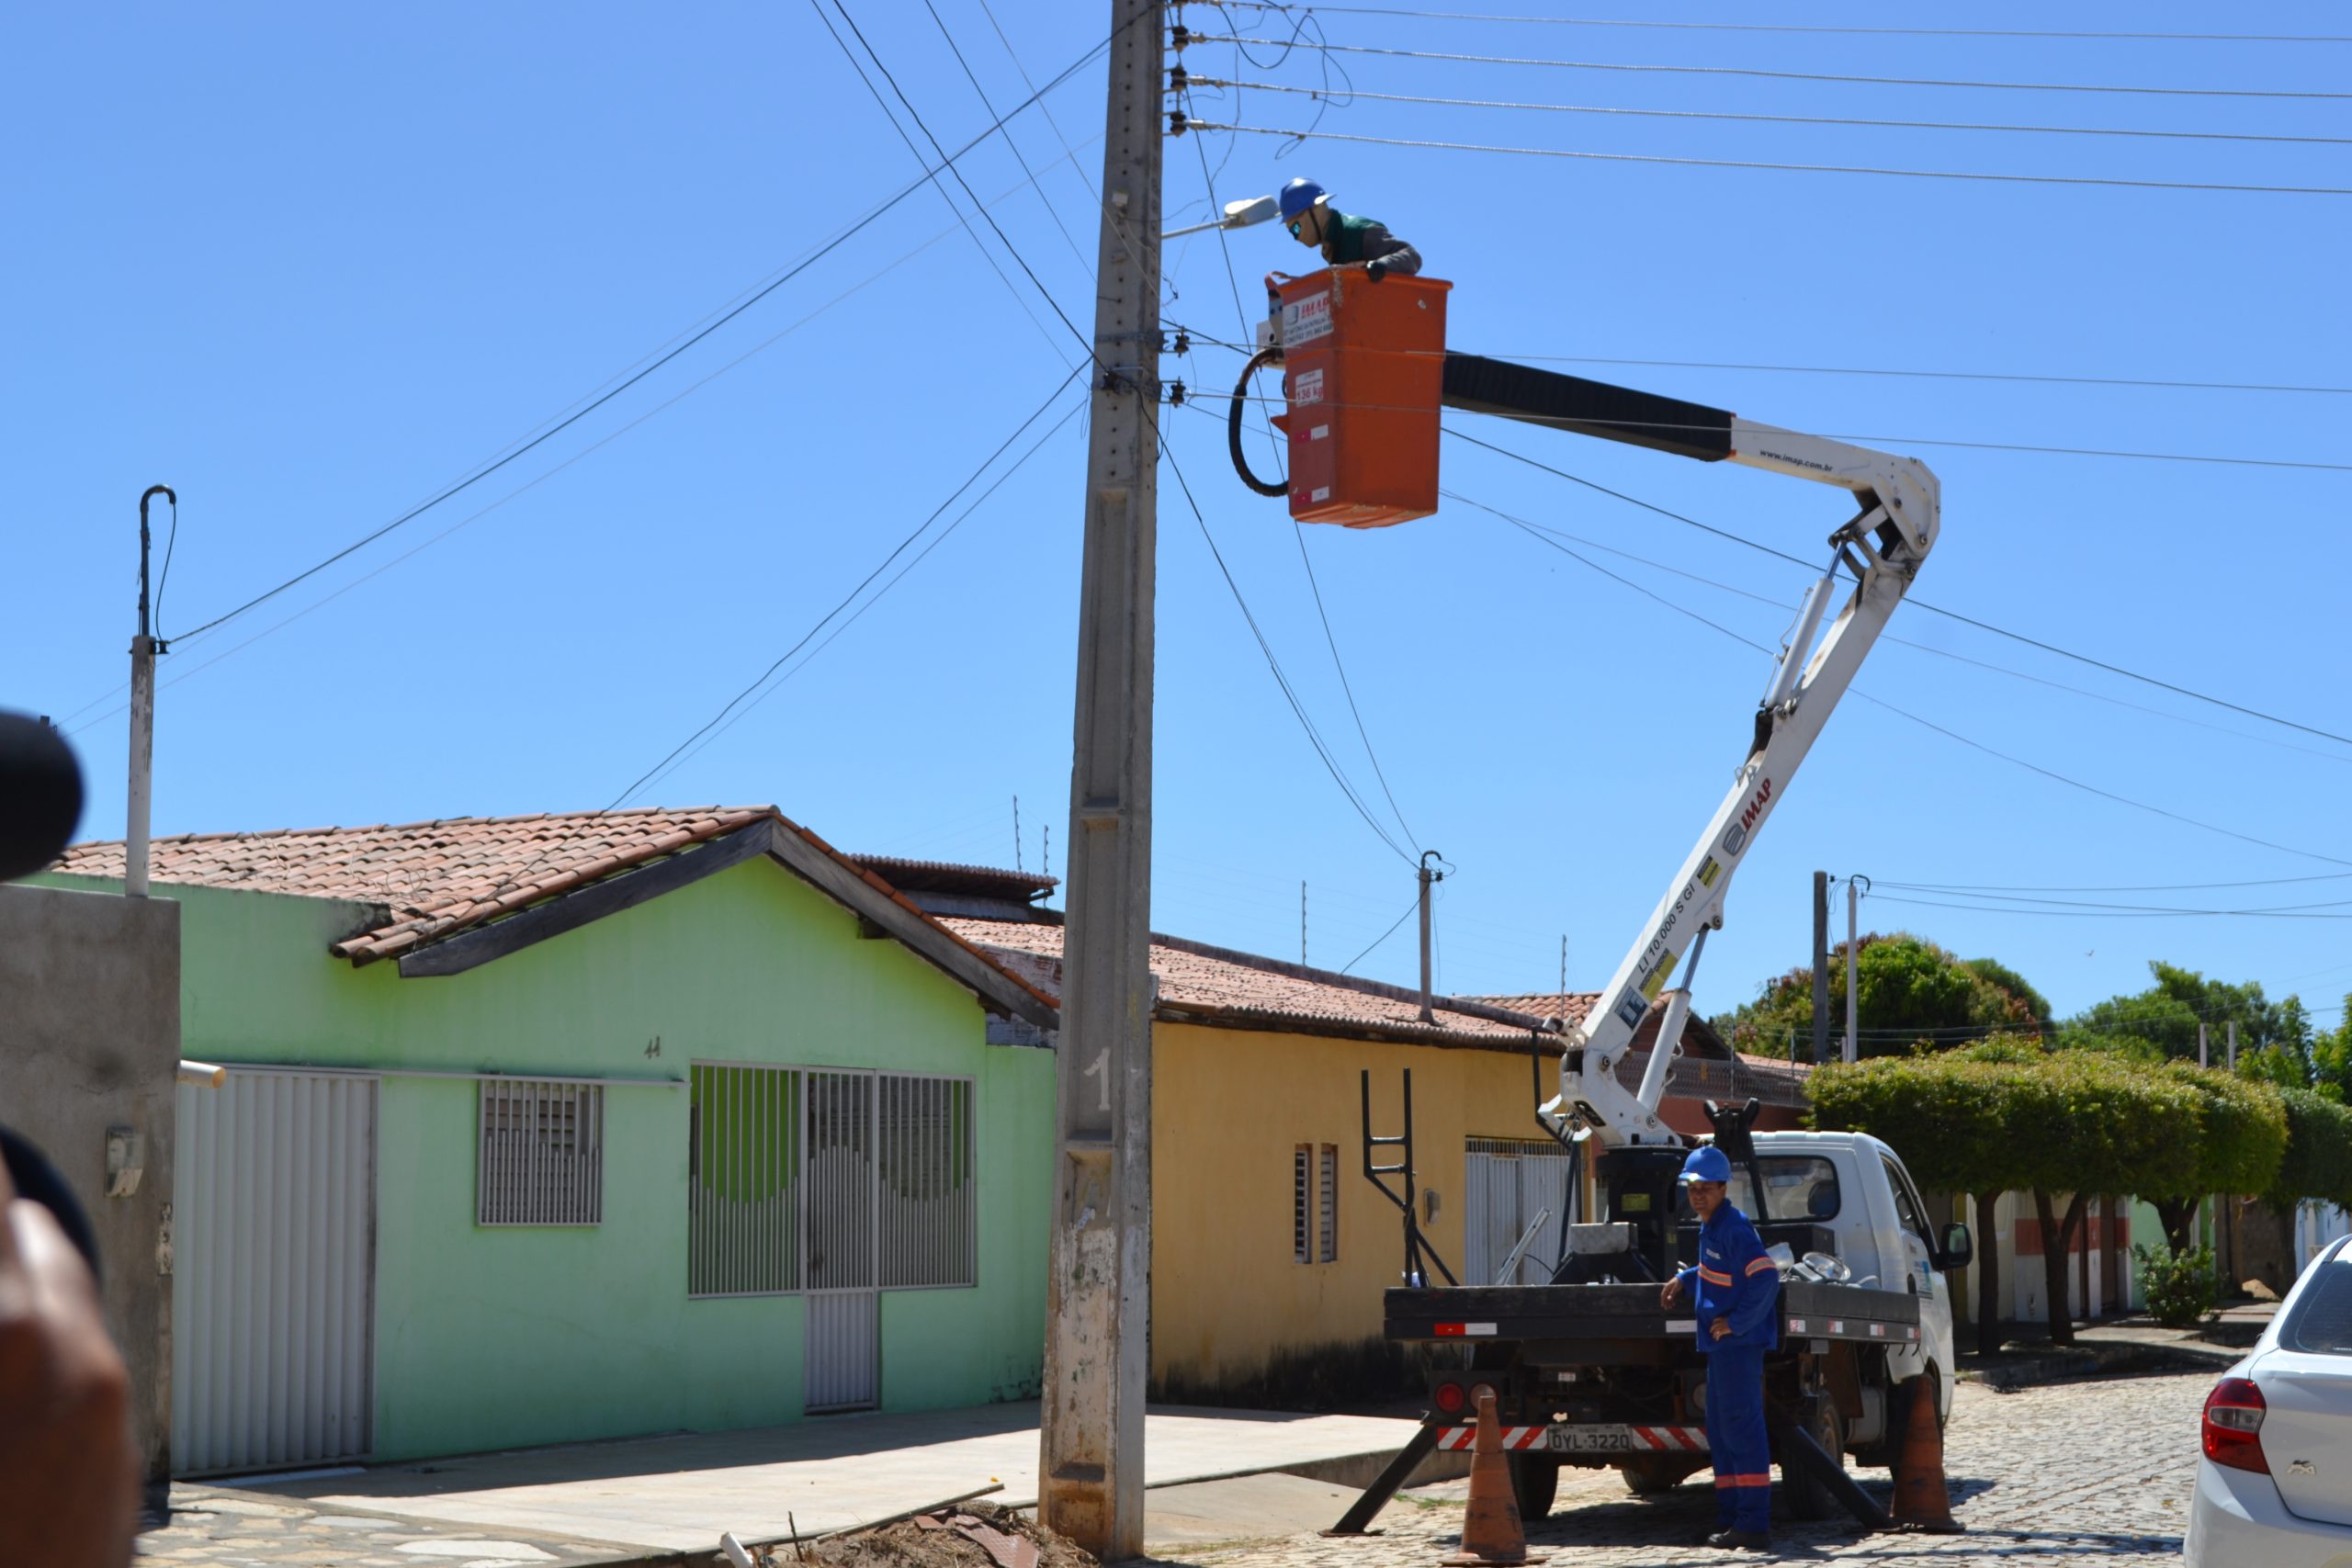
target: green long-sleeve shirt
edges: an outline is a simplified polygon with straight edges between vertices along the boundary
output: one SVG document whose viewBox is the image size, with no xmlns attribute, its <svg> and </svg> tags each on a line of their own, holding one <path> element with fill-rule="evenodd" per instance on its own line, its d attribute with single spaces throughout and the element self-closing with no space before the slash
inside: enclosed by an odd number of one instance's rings
<svg viewBox="0 0 2352 1568">
<path fill-rule="evenodd" d="M 1394 236 L 1381 221 L 1365 217 L 1348 215 L 1326 205 L 1325 211 L 1325 237 L 1321 250 L 1326 260 L 1335 265 L 1380 260 L 1388 270 L 1405 276 L 1416 275 L 1419 269 L 1420 258 L 1410 243 Z"/>
</svg>

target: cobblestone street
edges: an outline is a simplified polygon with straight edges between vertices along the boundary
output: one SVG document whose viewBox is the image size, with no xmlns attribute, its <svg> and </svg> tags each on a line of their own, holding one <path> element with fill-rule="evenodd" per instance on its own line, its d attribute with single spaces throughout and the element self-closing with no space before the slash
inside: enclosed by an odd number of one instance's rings
<svg viewBox="0 0 2352 1568">
<path fill-rule="evenodd" d="M 1961 1536 L 1863 1535 L 1850 1523 L 1775 1524 L 1774 1545 L 1789 1560 L 1909 1565 L 2101 1563 L 2128 1568 L 2178 1560 L 2198 1450 L 2198 1414 L 2213 1379 L 2196 1373 L 2061 1384 L 2002 1393 L 1963 1383 L 1948 1432 L 1947 1468 L 1956 1516 L 1969 1532 Z M 1531 1550 L 1552 1552 L 1555 1568 L 1669 1568 L 1750 1560 L 1695 1545 L 1714 1526 L 1708 1472 L 1660 1499 L 1633 1499 L 1613 1471 L 1564 1471 L 1554 1516 L 1530 1533 Z M 1466 1482 L 1407 1493 L 1376 1521 L 1384 1535 L 1358 1540 L 1303 1537 L 1191 1556 L 1187 1562 L 1221 1568 L 1402 1568 L 1434 1563 L 1458 1539 Z M 1885 1472 L 1860 1472 L 1865 1486 L 1885 1500 Z"/>
</svg>

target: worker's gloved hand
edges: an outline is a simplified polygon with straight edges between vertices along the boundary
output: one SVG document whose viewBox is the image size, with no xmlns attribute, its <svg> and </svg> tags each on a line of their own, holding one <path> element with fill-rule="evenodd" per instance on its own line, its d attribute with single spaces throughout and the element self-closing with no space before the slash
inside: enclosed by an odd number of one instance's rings
<svg viewBox="0 0 2352 1568">
<path fill-rule="evenodd" d="M 1374 282 L 1381 281 L 1387 274 L 1388 269 L 1385 262 L 1375 259 L 1367 264 L 1366 271 L 1368 278 Z"/>
</svg>

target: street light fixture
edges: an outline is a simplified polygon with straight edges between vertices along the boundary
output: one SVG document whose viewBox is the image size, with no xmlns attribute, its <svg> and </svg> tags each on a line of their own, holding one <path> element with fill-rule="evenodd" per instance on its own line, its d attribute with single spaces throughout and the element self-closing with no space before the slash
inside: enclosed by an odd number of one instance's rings
<svg viewBox="0 0 2352 1568">
<path fill-rule="evenodd" d="M 1278 216 L 1279 205 L 1275 197 L 1272 195 L 1227 202 L 1224 207 L 1224 216 L 1218 220 L 1162 232 L 1163 240 L 1213 229 L 1233 229 L 1262 223 Z"/>
</svg>

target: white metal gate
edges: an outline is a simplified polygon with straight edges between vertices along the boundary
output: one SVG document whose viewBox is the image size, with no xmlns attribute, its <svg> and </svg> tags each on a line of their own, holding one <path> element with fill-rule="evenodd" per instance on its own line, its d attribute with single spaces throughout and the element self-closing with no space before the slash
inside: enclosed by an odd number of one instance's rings
<svg viewBox="0 0 2352 1568">
<path fill-rule="evenodd" d="M 1557 1229 L 1565 1212 L 1575 1159 L 1555 1143 L 1474 1138 L 1467 1140 L 1464 1193 L 1464 1262 L 1462 1279 L 1464 1285 L 1546 1283 Z M 1508 1280 L 1495 1278 L 1530 1226 L 1548 1210 L 1542 1232 Z"/>
<path fill-rule="evenodd" d="M 871 1408 L 879 1402 L 876 1189 L 876 1084 L 873 1073 L 811 1069 L 805 1072 L 806 1162 L 802 1193 L 807 1275 L 804 1406 L 810 1413 Z"/>
<path fill-rule="evenodd" d="M 363 1457 L 372 1447 L 372 1323 L 378 1080 L 367 1075 L 232 1068 L 222 1088 L 178 1087 L 173 1291 L 172 1450 L 175 1472 L 194 1474 Z"/>
</svg>

